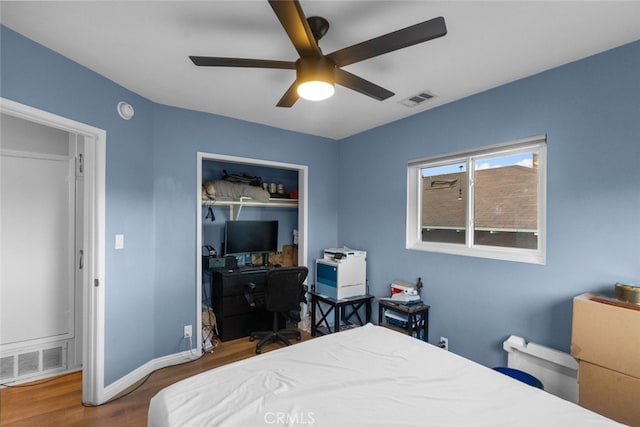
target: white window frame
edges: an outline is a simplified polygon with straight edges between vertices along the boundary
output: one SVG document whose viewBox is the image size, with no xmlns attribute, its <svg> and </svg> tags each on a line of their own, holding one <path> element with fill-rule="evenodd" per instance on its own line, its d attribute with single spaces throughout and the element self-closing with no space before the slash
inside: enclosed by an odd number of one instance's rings
<svg viewBox="0 0 640 427">
<path fill-rule="evenodd" d="M 407 173 L 407 201 L 406 249 L 494 259 L 539 264 L 546 264 L 546 188 L 547 146 L 546 135 L 542 135 L 509 142 L 497 144 L 477 149 L 412 160 L 408 162 Z M 473 163 L 487 157 L 515 154 L 525 151 L 532 151 L 538 153 L 538 214 L 537 218 L 538 230 L 538 244 L 536 249 L 528 249 L 477 245 L 473 243 L 474 233 L 474 170 Z M 468 177 L 466 191 L 467 196 L 466 215 L 466 240 L 465 244 L 422 241 L 422 212 L 421 169 L 452 163 L 466 163 Z"/>
</svg>

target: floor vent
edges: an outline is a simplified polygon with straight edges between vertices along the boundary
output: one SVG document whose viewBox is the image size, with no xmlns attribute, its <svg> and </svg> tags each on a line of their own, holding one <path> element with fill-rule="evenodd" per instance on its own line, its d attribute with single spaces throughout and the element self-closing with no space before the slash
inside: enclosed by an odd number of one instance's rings
<svg viewBox="0 0 640 427">
<path fill-rule="evenodd" d="M 14 375 L 15 356 L 8 356 L 0 358 L 0 381 L 15 377 Z"/>
<path fill-rule="evenodd" d="M 49 344 L 45 347 L 39 348 L 33 348 L 18 350 L 13 354 L 3 355 L 0 359 L 0 381 L 7 382 L 19 381 L 39 376 L 66 370 L 68 365 L 67 358 L 67 342 Z"/>
<path fill-rule="evenodd" d="M 408 107 L 414 107 L 424 102 L 436 97 L 436 95 L 428 91 L 421 91 L 421 92 L 408 98 L 399 101 L 399 103 Z"/>
<path fill-rule="evenodd" d="M 53 348 L 42 350 L 42 370 L 45 371 L 53 369 L 60 368 L 64 367 L 64 364 L 62 347 L 57 347 Z"/>
<path fill-rule="evenodd" d="M 20 377 L 32 374 L 39 372 L 39 351 L 31 351 L 33 352 L 24 353 L 18 355 L 18 375 Z"/>
</svg>

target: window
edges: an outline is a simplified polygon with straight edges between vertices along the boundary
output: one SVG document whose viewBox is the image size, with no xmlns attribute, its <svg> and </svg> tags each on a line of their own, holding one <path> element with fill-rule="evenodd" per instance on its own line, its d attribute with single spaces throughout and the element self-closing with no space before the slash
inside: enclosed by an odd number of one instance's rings
<svg viewBox="0 0 640 427">
<path fill-rule="evenodd" d="M 546 175 L 546 136 L 541 136 L 475 150 L 410 161 L 408 166 L 407 233 L 407 248 L 411 249 L 534 263 L 545 264 Z"/>
</svg>

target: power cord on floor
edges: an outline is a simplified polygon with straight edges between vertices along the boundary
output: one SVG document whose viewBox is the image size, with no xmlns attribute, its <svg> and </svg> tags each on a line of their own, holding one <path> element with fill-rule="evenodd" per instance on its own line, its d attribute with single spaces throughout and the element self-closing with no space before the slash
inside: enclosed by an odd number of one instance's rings
<svg viewBox="0 0 640 427">
<path fill-rule="evenodd" d="M 148 381 L 149 378 L 155 373 L 168 368 L 179 366 L 191 363 L 196 361 L 203 357 L 204 353 L 199 356 L 199 357 L 180 363 L 159 368 L 151 372 L 134 388 L 123 394 L 109 400 L 99 405 L 87 404 L 83 402 L 82 405 L 86 407 L 93 407 L 102 406 L 119 400 L 131 394 L 137 390 Z"/>
<path fill-rule="evenodd" d="M 202 344 L 203 352 L 210 352 L 212 353 L 219 344 L 219 342 L 217 339 L 219 336 L 215 314 L 211 308 L 205 308 L 203 312 L 202 326 L 203 334 Z"/>
<path fill-rule="evenodd" d="M 122 395 L 118 396 L 99 405 L 90 404 L 83 402 L 82 401 L 82 406 L 87 407 L 96 407 L 108 404 L 114 402 L 123 398 L 129 395 L 140 388 L 141 386 L 145 384 L 152 374 L 159 370 L 165 368 L 160 368 L 157 370 L 153 371 L 146 376 L 136 387 Z"/>
</svg>

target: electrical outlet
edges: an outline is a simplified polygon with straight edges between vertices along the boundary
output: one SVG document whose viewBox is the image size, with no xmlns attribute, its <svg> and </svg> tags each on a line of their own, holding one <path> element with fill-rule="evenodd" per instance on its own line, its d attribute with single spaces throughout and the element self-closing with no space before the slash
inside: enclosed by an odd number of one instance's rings
<svg viewBox="0 0 640 427">
<path fill-rule="evenodd" d="M 192 325 L 185 325 L 184 328 L 184 338 L 188 338 L 192 337 Z"/>
<path fill-rule="evenodd" d="M 438 346 L 443 349 L 448 351 L 448 338 L 444 337 L 441 336 L 440 339 Z"/>
</svg>

